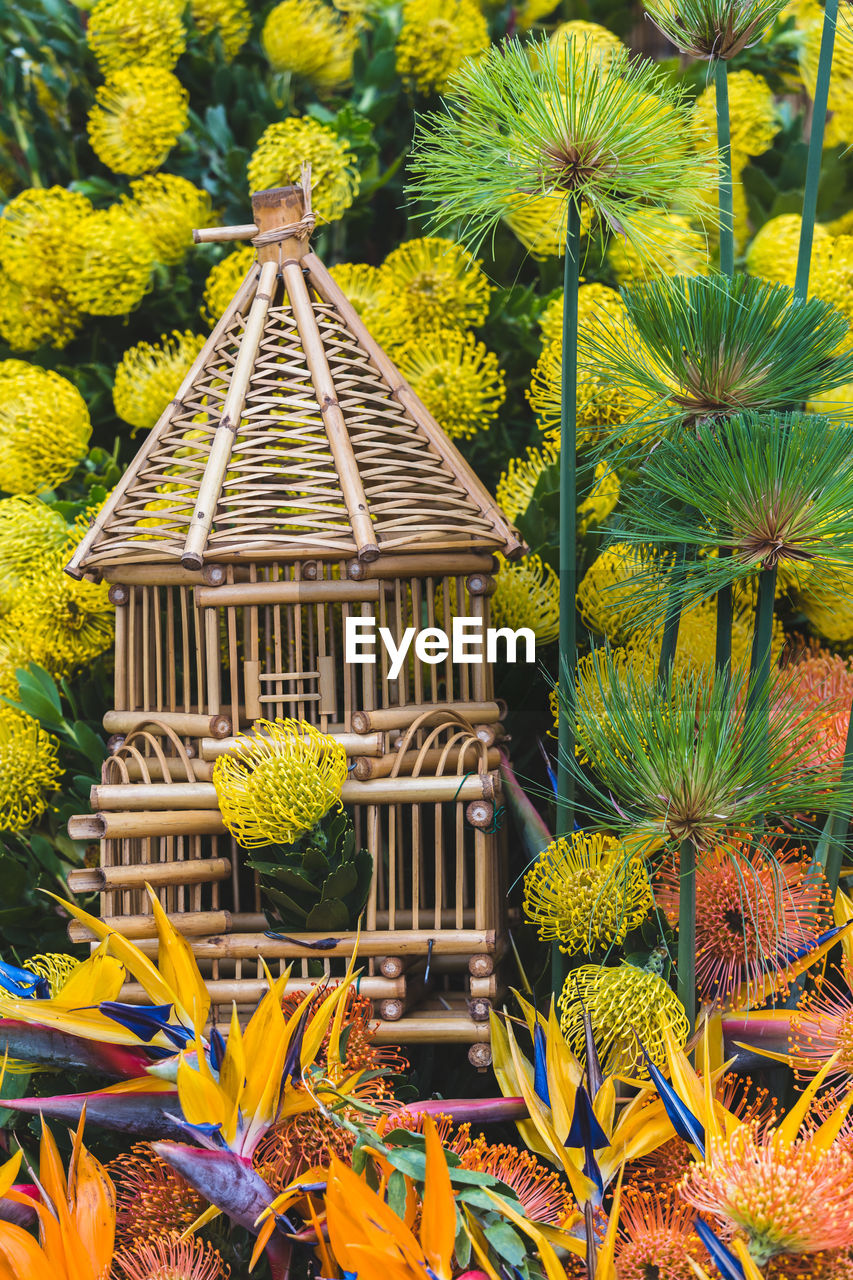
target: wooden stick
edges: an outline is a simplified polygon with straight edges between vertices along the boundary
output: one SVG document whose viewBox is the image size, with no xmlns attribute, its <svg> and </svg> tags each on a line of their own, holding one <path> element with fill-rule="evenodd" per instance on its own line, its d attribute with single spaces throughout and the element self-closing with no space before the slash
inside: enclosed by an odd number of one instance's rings
<svg viewBox="0 0 853 1280">
<path fill-rule="evenodd" d="M 259 228 L 253 223 L 238 225 L 201 228 L 193 229 L 192 235 L 194 243 L 199 244 L 203 243 L 224 242 L 252 239 L 258 235 Z"/>
<path fill-rule="evenodd" d="M 208 979 L 205 984 L 214 1004 L 254 1005 L 269 991 L 269 985 L 264 979 Z M 358 993 L 372 1000 L 391 999 L 400 994 L 399 988 L 405 988 L 405 980 L 391 981 L 379 977 L 365 976 L 357 979 Z M 284 988 L 286 995 L 303 995 L 314 989 L 325 979 L 296 978 L 288 981 Z M 136 984 L 127 984 L 121 990 L 121 1000 L 129 1003 L 142 1004 L 150 1002 L 142 987 Z"/>
<path fill-rule="evenodd" d="M 344 749 L 349 757 L 380 756 L 384 753 L 384 734 L 377 732 L 364 735 L 332 731 L 328 734 Z M 220 739 L 202 738 L 200 746 L 200 753 L 203 761 L 212 761 L 222 755 L 235 750 L 239 740 L 233 736 Z M 251 738 L 253 734 L 249 733 L 245 737 Z"/>
<path fill-rule="evenodd" d="M 119 784 L 97 784 L 90 788 L 90 805 L 94 811 L 160 811 L 172 809 L 212 810 L 218 808 L 217 796 L 212 783 L 200 782 L 163 782 Z"/>
<path fill-rule="evenodd" d="M 395 764 L 399 762 L 398 776 L 410 775 L 418 763 L 425 774 L 433 773 L 445 753 L 439 747 L 422 752 L 412 750 L 402 753 L 390 753 L 374 758 L 358 755 L 352 774 L 353 778 L 360 781 L 389 776 Z M 458 774 L 477 768 L 481 758 L 480 748 L 470 743 L 460 751 L 457 747 L 449 753 L 454 771 Z M 501 759 L 501 753 L 497 748 L 487 751 L 487 767 L 491 770 L 498 769 Z"/>
<path fill-rule="evenodd" d="M 309 944 L 329 941 L 328 935 L 315 933 L 300 933 L 297 941 L 281 941 L 269 937 L 263 932 L 239 933 L 233 931 L 222 937 L 198 938 L 192 942 L 192 951 L 199 959 L 222 960 L 246 959 L 256 960 L 261 956 L 267 961 L 292 958 L 324 959 L 333 956 L 351 956 L 356 936 L 352 931 L 335 937 L 334 944 L 319 951 Z M 495 931 L 457 930 L 428 931 L 398 930 L 361 932 L 358 945 L 359 956 L 367 958 L 391 954 L 403 957 L 427 954 L 432 943 L 432 955 L 454 955 L 463 959 L 473 952 L 494 951 L 496 943 Z"/>
<path fill-rule="evenodd" d="M 164 726 L 180 736 L 195 737 L 208 737 L 221 740 L 228 737 L 233 731 L 229 717 L 218 715 L 213 716 L 193 713 L 156 710 L 131 712 L 111 710 L 104 715 L 103 726 L 108 734 L 128 734 L 144 727 L 156 733 L 158 725 Z"/>
<path fill-rule="evenodd" d="M 514 558 L 525 553 L 527 547 L 503 515 L 492 497 L 453 445 L 449 438 L 412 390 L 388 356 L 373 338 L 356 311 L 329 273 L 313 252 L 309 252 L 302 261 L 313 286 L 325 301 L 336 308 L 343 321 L 369 356 L 372 362 L 392 389 L 392 393 L 427 435 L 431 444 L 467 492 L 479 502 L 484 517 L 493 523 L 498 543 L 508 557 Z"/>
<path fill-rule="evenodd" d="M 277 264 L 273 261 L 264 263 L 242 337 L 219 421 L 213 439 L 180 562 L 184 568 L 198 570 L 202 568 L 204 552 L 215 514 L 245 404 L 245 400 L 260 345 L 278 271 Z"/>
<path fill-rule="evenodd" d="M 483 999 L 493 1000 L 497 991 L 497 977 L 493 974 L 487 977 L 471 977 L 468 983 L 469 993 L 472 999 L 484 998 Z"/>
<path fill-rule="evenodd" d="M 494 557 L 488 554 L 460 551 L 451 556 L 432 554 L 404 554 L 398 555 L 386 554 L 369 564 L 354 558 L 347 563 L 347 577 L 354 581 L 432 576 L 443 576 L 449 573 L 454 575 L 479 572 L 492 573 L 497 571 L 497 562 Z"/>
<path fill-rule="evenodd" d="M 404 1017 L 396 1022 L 379 1022 L 371 1033 L 375 1043 L 459 1043 L 464 1044 L 482 1040 L 485 1048 L 490 1040 L 489 1024 L 475 1022 L 468 1017 L 457 1017 L 449 1016 L 444 1020 L 438 1015 L 420 1013 Z"/>
<path fill-rule="evenodd" d="M 73 869 L 68 876 L 68 885 L 76 894 L 115 889 L 142 888 L 147 883 L 154 887 L 162 885 L 180 885 L 204 883 L 226 879 L 231 874 L 232 864 L 229 858 L 196 858 L 169 863 Z"/>
<path fill-rule="evenodd" d="M 215 586 L 225 581 L 227 571 L 223 564 L 207 564 L 201 571 L 191 571 L 172 564 L 148 564 L 106 565 L 101 571 L 102 579 L 109 583 L 127 585 L 188 586 Z M 248 579 L 248 571 L 236 569 L 231 571 L 238 580 Z"/>
<path fill-rule="evenodd" d="M 69 818 L 67 826 L 69 837 L 76 840 L 151 838 L 185 835 L 225 834 L 226 828 L 218 811 L 190 810 L 191 811 L 106 812 L 89 815 L 77 815 Z"/>
<path fill-rule="evenodd" d="M 415 703 L 372 711 L 355 711 L 351 718 L 352 729 L 358 734 L 367 733 L 373 730 L 390 730 L 407 728 L 416 720 L 425 715 L 443 715 L 460 717 L 480 723 L 494 723 L 501 718 L 500 706 L 495 702 L 459 702 L 455 703 Z"/>
<path fill-rule="evenodd" d="M 470 976 L 478 978 L 485 978 L 493 973 L 495 965 L 495 957 L 491 954 L 476 954 L 469 957 L 468 962 L 468 969 Z"/>
<path fill-rule="evenodd" d="M 397 908 L 394 914 L 395 922 L 401 928 L 413 928 L 413 911 L 409 908 Z M 447 907 L 441 910 L 441 928 L 452 928 L 457 917 L 456 908 Z M 474 927 L 474 909 L 466 907 L 462 911 L 463 927 L 468 928 Z M 376 919 L 377 928 L 387 928 L 389 924 L 389 912 L 385 910 L 377 910 Z M 432 922 L 435 918 L 435 912 L 430 908 L 428 919 Z"/>
<path fill-rule="evenodd" d="M 209 935 L 226 935 L 230 929 L 229 913 L 225 911 L 170 913 L 169 919 L 177 931 L 187 938 Z M 156 938 L 157 934 L 156 925 L 153 914 L 104 917 L 101 923 L 125 937 L 132 939 Z M 93 935 L 86 925 L 73 921 L 68 925 L 68 936 L 72 942 L 89 941 Z"/>
<path fill-rule="evenodd" d="M 309 581 L 244 582 L 220 587 L 196 588 L 195 595 L 196 604 L 202 608 L 225 606 L 249 606 L 253 605 L 340 602 L 378 601 L 383 589 L 383 582 L 355 582 L 327 579 L 313 582 Z"/>
<path fill-rule="evenodd" d="M 168 778 L 164 776 L 164 770 L 161 762 L 154 758 L 144 760 L 148 775 L 145 781 L 156 782 L 168 781 L 174 774 L 180 770 L 181 765 L 179 760 L 170 761 L 171 767 Z M 127 758 L 121 757 L 121 764 L 123 768 L 122 782 L 125 775 L 129 782 L 143 781 L 143 767 L 140 761 L 134 758 Z M 196 781 L 210 781 L 212 777 L 212 764 L 192 757 L 192 771 Z"/>
<path fill-rule="evenodd" d="M 258 279 L 258 266 L 253 264 L 204 346 L 190 367 L 174 398 L 168 405 L 94 519 L 89 529 L 77 548 L 66 569 L 71 576 L 81 578 L 82 568 L 95 540 L 102 531 L 150 455 L 160 445 L 160 440 L 176 411 L 183 408 L 183 399 L 230 324 L 234 315 L 240 311 L 255 291 Z"/>
</svg>

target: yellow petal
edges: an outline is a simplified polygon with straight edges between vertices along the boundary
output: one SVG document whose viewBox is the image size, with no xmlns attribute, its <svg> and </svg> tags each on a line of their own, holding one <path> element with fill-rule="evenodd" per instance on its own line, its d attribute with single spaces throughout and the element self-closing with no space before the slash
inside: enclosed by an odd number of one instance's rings
<svg viewBox="0 0 853 1280">
<path fill-rule="evenodd" d="M 748 1252 L 745 1242 L 736 1238 L 732 1242 L 732 1248 L 741 1263 L 744 1272 L 745 1280 L 763 1280 L 763 1274 L 758 1267 Z"/>
<path fill-rule="evenodd" d="M 118 996 L 124 983 L 126 972 L 124 967 L 116 957 L 107 953 L 107 942 L 102 942 L 94 952 L 74 969 L 58 994 L 51 1002 L 58 1008 L 79 1008 L 115 1000 Z"/>
<path fill-rule="evenodd" d="M 5 1265 L 7 1275 L 14 1280 L 65 1280 L 57 1270 L 56 1265 L 49 1260 L 34 1238 L 26 1231 L 12 1223 L 0 1222 L 0 1265 Z"/>
<path fill-rule="evenodd" d="M 456 1232 L 456 1207 L 445 1153 L 432 1118 L 427 1115 L 425 1122 L 426 1173 L 422 1205 L 420 1236 L 421 1245 L 428 1263 L 440 1280 L 449 1280 L 452 1275 L 452 1262 Z"/>
<path fill-rule="evenodd" d="M 791 1147 L 795 1141 L 814 1097 L 828 1074 L 836 1064 L 841 1055 L 840 1049 L 826 1062 L 812 1079 L 778 1126 L 775 1132 L 782 1145 Z"/>
<path fill-rule="evenodd" d="M 0 1168 L 0 1198 L 3 1198 L 16 1181 L 22 1160 L 23 1152 L 21 1148 L 7 1161 Z"/>
<path fill-rule="evenodd" d="M 51 893 L 49 895 L 62 905 L 77 921 L 83 924 L 100 940 L 109 940 L 109 949 L 142 986 L 154 1004 L 170 1004 L 174 1001 L 172 991 L 151 960 L 140 951 L 135 945 L 97 918 L 84 911 L 76 905 Z"/>
<path fill-rule="evenodd" d="M 177 1015 L 182 1010 L 185 1016 L 181 1019 L 190 1029 L 203 1028 L 208 1018 L 211 1000 L 189 943 L 173 926 L 152 888 L 146 883 L 146 888 L 150 899 L 158 936 L 158 967 L 161 975 L 172 991 Z"/>
<path fill-rule="evenodd" d="M 621 1193 L 624 1165 L 620 1171 L 616 1188 L 614 1193 L 608 1221 L 608 1226 L 602 1246 L 598 1254 L 595 1273 L 595 1280 L 616 1280 L 614 1260 L 621 1201 Z"/>
</svg>

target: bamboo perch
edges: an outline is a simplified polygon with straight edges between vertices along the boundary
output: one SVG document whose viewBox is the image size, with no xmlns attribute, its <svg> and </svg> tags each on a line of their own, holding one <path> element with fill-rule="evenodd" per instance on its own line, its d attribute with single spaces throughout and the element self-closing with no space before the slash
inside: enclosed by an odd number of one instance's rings
<svg viewBox="0 0 853 1280">
<path fill-rule="evenodd" d="M 108 734 L 127 734 L 144 727 L 156 731 L 158 723 L 181 736 L 221 739 L 227 738 L 233 732 L 230 718 L 222 715 L 213 716 L 193 713 L 164 711 L 155 709 L 144 711 L 107 711 L 103 718 L 103 727 Z"/>
<path fill-rule="evenodd" d="M 108 583 L 132 586 L 136 585 L 177 586 L 216 586 L 225 581 L 227 572 L 223 564 L 207 564 L 199 571 L 188 570 L 176 565 L 156 564 L 121 564 L 105 566 L 100 570 L 102 579 Z M 237 579 L 248 578 L 248 570 L 232 570 Z"/>
<path fill-rule="evenodd" d="M 168 777 L 164 777 L 162 762 L 152 757 L 144 760 L 147 777 L 143 777 L 143 764 L 139 759 L 122 757 L 120 761 L 121 777 L 116 776 L 115 781 L 124 783 L 125 779 L 130 782 L 169 782 L 181 768 L 181 762 L 173 757 L 166 760 L 170 771 Z M 192 757 L 191 762 L 195 781 L 210 781 L 212 777 L 212 763 Z M 113 756 L 109 770 L 118 772 L 119 761 Z M 113 781 L 110 777 L 104 781 Z"/>
<path fill-rule="evenodd" d="M 378 559 L 368 564 L 356 559 L 347 562 L 347 577 L 354 581 L 434 576 L 444 576 L 450 573 L 454 576 L 475 572 L 494 573 L 497 569 L 497 562 L 492 555 L 467 552 L 459 552 L 450 557 L 445 555 L 423 554 L 380 555 Z M 303 574 L 309 567 L 310 563 L 303 568 Z"/>
<path fill-rule="evenodd" d="M 364 735 L 331 731 L 329 735 L 343 748 L 349 757 L 382 756 L 384 751 L 384 735 L 380 732 Z M 236 749 L 238 744 L 238 739 L 234 737 L 227 737 L 222 739 L 202 738 L 200 746 L 200 753 L 203 761 L 213 761 L 220 756 Z M 251 733 L 245 736 L 251 738 Z"/>
<path fill-rule="evenodd" d="M 379 1022 L 372 1031 L 372 1039 L 377 1043 L 456 1043 L 465 1044 L 477 1041 L 488 1042 L 490 1038 L 489 1023 L 475 1022 L 467 1016 L 459 1017 L 447 1015 L 442 1019 L 441 1014 L 419 1013 L 405 1017 L 396 1022 Z"/>
<path fill-rule="evenodd" d="M 257 290 L 250 309 L 231 376 L 220 419 L 213 438 L 181 559 L 182 567 L 197 571 L 202 568 L 204 552 L 211 529 L 245 405 L 245 399 L 259 349 L 278 271 L 276 262 L 267 262 L 262 266 Z"/>
<path fill-rule="evenodd" d="M 496 975 L 492 974 L 486 977 L 471 977 L 468 984 L 469 994 L 472 999 L 482 999 L 493 1000 L 497 992 L 497 980 Z"/>
<path fill-rule="evenodd" d="M 192 949 L 197 958 L 213 960 L 257 960 L 260 955 L 267 961 L 282 959 L 324 959 L 334 956 L 351 956 L 355 943 L 356 933 L 349 932 L 335 937 L 333 945 L 320 951 L 308 944 L 329 941 L 328 936 L 314 932 L 298 934 L 299 941 L 279 941 L 262 932 L 232 932 L 220 937 L 198 937 L 192 941 Z M 455 930 L 435 931 L 421 930 L 373 931 L 360 933 L 358 945 L 359 957 L 368 958 L 391 954 L 402 957 L 427 954 L 432 943 L 432 954 L 465 957 L 473 952 L 495 951 L 496 937 L 494 930 Z M 122 922 L 116 928 L 123 932 Z M 156 950 L 156 943 L 152 943 L 151 950 Z M 147 942 L 143 948 L 148 953 Z"/>
<path fill-rule="evenodd" d="M 269 991 L 269 984 L 263 979 L 208 979 L 205 984 L 214 1004 L 236 1004 L 253 1006 Z M 358 978 L 358 993 L 372 1000 L 391 999 L 405 994 L 405 979 L 389 980 L 380 977 L 365 976 Z M 304 995 L 313 990 L 325 980 L 325 976 L 313 980 L 296 978 L 289 980 L 284 987 L 285 995 Z M 121 1001 L 136 1004 L 144 1004 L 150 1000 L 140 985 L 129 984 L 122 987 Z"/>
<path fill-rule="evenodd" d="M 219 809 L 214 785 L 208 782 L 153 783 L 112 784 L 108 783 L 93 785 L 90 790 L 90 805 L 94 811 L 119 811 L 142 812 L 150 810 L 162 811 L 172 809 L 212 810 Z"/>
<path fill-rule="evenodd" d="M 321 412 L 353 533 L 359 559 L 373 561 L 380 553 L 364 490 L 344 417 L 337 399 L 337 393 L 301 266 L 293 262 L 284 262 L 283 271 L 285 285 Z"/>
<path fill-rule="evenodd" d="M 422 716 L 443 714 L 482 723 L 493 723 L 501 719 L 501 709 L 497 702 L 457 702 L 453 703 L 431 703 L 409 704 L 372 711 L 359 710 L 352 713 L 351 720 L 352 728 L 356 734 L 368 733 L 373 730 L 393 730 L 406 728 Z"/>
<path fill-rule="evenodd" d="M 185 835 L 225 835 L 226 829 L 218 811 L 191 810 L 187 811 L 123 812 L 107 812 L 88 815 L 76 815 L 69 818 L 67 826 L 69 837 L 74 840 L 86 841 L 104 839 L 158 838 Z"/>
<path fill-rule="evenodd" d="M 230 914 L 225 911 L 169 913 L 169 920 L 181 934 L 189 938 L 201 936 L 227 934 L 230 929 Z M 156 938 L 157 932 L 153 914 L 105 917 L 101 923 L 128 939 Z M 71 941 L 76 943 L 89 941 L 93 935 L 86 925 L 73 921 L 68 926 L 68 935 Z"/>
<path fill-rule="evenodd" d="M 307 581 L 247 582 L 217 587 L 195 588 L 195 603 L 202 608 L 229 606 L 239 607 L 248 605 L 334 603 L 371 601 L 378 602 L 382 596 L 384 586 L 382 582 L 354 582 L 327 579 L 315 582 Z"/>
<path fill-rule="evenodd" d="M 232 864 L 229 858 L 197 858 L 167 863 L 125 866 L 121 865 L 96 868 L 83 868 L 72 870 L 68 876 L 68 884 L 74 893 L 84 893 L 117 889 L 143 888 L 147 882 L 153 887 L 206 883 L 223 880 L 231 874 Z"/>
<path fill-rule="evenodd" d="M 389 753 L 377 757 L 357 756 L 351 777 L 360 781 L 389 776 L 398 764 L 397 776 L 409 776 L 418 765 L 423 773 L 431 774 L 446 756 L 455 773 L 460 774 L 477 768 L 483 754 L 480 747 L 469 742 L 466 747 L 452 749 L 448 754 L 443 748 L 435 748 L 424 751 L 410 750 L 403 753 Z M 500 766 L 501 754 L 499 750 L 492 749 L 486 753 L 487 767 L 492 771 Z"/>
<path fill-rule="evenodd" d="M 194 243 L 198 244 L 252 239 L 258 235 L 259 228 L 253 223 L 229 226 L 218 226 L 193 229 L 192 235 Z"/>
</svg>

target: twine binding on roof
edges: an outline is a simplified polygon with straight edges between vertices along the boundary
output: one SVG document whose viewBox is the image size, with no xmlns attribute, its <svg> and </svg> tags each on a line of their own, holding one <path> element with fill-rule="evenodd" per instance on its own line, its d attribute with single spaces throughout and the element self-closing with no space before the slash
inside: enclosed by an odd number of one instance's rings
<svg viewBox="0 0 853 1280">
<path fill-rule="evenodd" d="M 300 183 L 303 192 L 304 210 L 302 218 L 298 221 L 268 230 L 251 239 L 251 244 L 257 248 L 266 246 L 292 238 L 300 240 L 307 238 L 313 230 L 316 223 L 316 216 L 312 209 L 311 192 L 312 188 L 311 175 L 311 162 L 304 162 L 301 167 L 301 179 Z"/>
</svg>

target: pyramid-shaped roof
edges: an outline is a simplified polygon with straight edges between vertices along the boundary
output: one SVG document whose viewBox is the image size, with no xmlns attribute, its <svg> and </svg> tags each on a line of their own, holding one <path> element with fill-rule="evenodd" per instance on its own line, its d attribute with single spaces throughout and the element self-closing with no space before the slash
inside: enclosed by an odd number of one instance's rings
<svg viewBox="0 0 853 1280">
<path fill-rule="evenodd" d="M 291 559 L 321 555 L 373 559 L 379 555 L 478 549 L 497 550 L 512 557 L 524 548 L 518 535 L 463 458 L 376 342 L 307 242 L 312 220 L 299 187 L 262 192 L 253 197 L 255 225 L 233 230 L 253 237 L 258 258 L 214 329 L 178 391 L 82 541 L 68 567 L 75 576 L 122 564 L 178 564 L 194 570 L 209 562 Z"/>
</svg>

